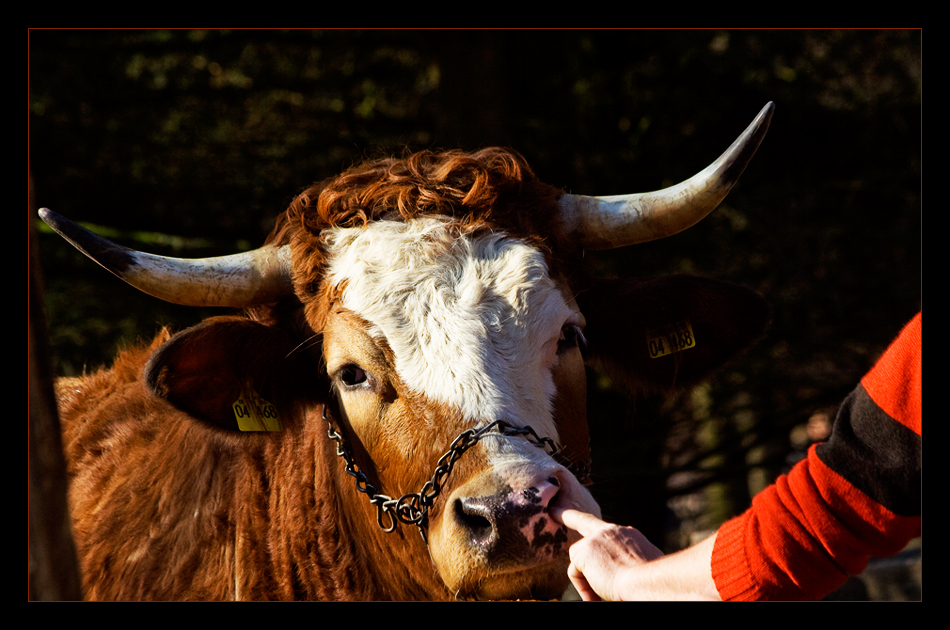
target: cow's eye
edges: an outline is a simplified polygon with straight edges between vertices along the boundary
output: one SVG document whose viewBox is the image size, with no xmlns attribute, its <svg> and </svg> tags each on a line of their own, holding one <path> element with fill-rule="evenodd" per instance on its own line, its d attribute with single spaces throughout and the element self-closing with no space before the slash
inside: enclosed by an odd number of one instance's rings
<svg viewBox="0 0 950 630">
<path fill-rule="evenodd" d="M 367 380 L 367 375 L 364 370 L 354 365 L 347 365 L 339 371 L 339 378 L 345 387 L 355 387 L 364 384 Z"/>
<path fill-rule="evenodd" d="M 586 341 L 579 326 L 572 324 L 566 324 L 561 330 L 558 342 L 558 354 L 568 351 L 581 345 L 586 345 Z"/>
</svg>

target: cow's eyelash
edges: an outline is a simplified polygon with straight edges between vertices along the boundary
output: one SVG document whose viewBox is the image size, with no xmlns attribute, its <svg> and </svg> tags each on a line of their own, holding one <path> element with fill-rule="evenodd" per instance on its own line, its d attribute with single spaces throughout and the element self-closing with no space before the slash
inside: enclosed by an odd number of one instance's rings
<svg viewBox="0 0 950 630">
<path fill-rule="evenodd" d="M 574 348 L 582 348 L 586 347 L 587 343 L 582 330 L 577 324 L 568 324 L 562 327 L 558 341 L 558 354 L 562 353 Z"/>
</svg>

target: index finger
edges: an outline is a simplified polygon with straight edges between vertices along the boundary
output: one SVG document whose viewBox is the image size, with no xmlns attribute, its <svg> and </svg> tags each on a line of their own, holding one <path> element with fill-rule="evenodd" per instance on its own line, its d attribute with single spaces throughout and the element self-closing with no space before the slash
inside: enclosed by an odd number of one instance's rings
<svg viewBox="0 0 950 630">
<path fill-rule="evenodd" d="M 599 531 L 606 523 L 592 514 L 574 509 L 556 508 L 552 508 L 550 512 L 553 519 L 561 523 L 569 528 L 578 532 L 584 537 L 592 535 Z"/>
</svg>

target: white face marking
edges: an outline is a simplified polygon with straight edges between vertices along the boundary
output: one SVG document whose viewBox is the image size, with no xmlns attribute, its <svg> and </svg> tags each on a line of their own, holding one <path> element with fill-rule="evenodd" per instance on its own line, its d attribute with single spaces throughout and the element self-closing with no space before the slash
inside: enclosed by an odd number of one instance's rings
<svg viewBox="0 0 950 630">
<path fill-rule="evenodd" d="M 444 219 L 428 218 L 407 222 L 375 222 L 364 228 L 336 228 L 327 238 L 330 257 L 329 282 L 344 286 L 342 305 L 370 323 L 369 335 L 385 339 L 395 356 L 395 369 L 406 386 L 436 402 L 451 405 L 475 422 L 486 423 L 499 419 L 532 426 L 541 434 L 558 439 L 551 412 L 554 389 L 550 368 L 556 357 L 558 333 L 565 322 L 577 320 L 580 316 L 568 306 L 548 272 L 541 252 L 504 234 L 483 234 L 476 237 L 461 237 L 446 225 Z"/>
</svg>

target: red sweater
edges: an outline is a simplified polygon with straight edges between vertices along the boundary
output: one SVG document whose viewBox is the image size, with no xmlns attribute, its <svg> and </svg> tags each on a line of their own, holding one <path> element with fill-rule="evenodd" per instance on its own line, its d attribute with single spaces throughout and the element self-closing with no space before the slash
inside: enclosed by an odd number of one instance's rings
<svg viewBox="0 0 950 630">
<path fill-rule="evenodd" d="M 723 600 L 818 599 L 840 587 L 849 576 L 861 573 L 871 556 L 887 556 L 898 552 L 921 532 L 921 317 L 918 313 L 841 406 L 829 441 L 810 448 L 808 457 L 754 498 L 750 510 L 720 527 L 712 556 L 712 575 Z"/>
</svg>

